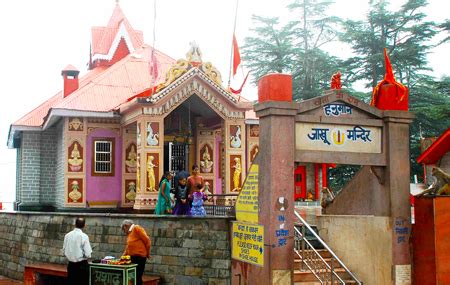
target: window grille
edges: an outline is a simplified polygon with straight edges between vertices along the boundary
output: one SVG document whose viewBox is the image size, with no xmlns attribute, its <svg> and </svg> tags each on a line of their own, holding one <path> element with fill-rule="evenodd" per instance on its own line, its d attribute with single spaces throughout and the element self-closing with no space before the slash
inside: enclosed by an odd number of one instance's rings
<svg viewBox="0 0 450 285">
<path fill-rule="evenodd" d="M 95 161 L 95 173 L 102 174 L 108 174 L 112 173 L 112 142 L 110 141 L 95 141 L 95 152 L 94 157 Z"/>
</svg>

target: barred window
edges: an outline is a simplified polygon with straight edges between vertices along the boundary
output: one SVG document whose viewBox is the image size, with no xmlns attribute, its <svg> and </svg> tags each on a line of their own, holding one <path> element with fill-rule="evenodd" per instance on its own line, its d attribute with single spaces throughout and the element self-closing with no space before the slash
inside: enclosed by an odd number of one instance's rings
<svg viewBox="0 0 450 285">
<path fill-rule="evenodd" d="M 114 175 L 114 141 L 111 139 L 99 139 L 94 141 L 93 165 L 92 174 L 95 175 L 103 175 L 110 176 Z"/>
</svg>

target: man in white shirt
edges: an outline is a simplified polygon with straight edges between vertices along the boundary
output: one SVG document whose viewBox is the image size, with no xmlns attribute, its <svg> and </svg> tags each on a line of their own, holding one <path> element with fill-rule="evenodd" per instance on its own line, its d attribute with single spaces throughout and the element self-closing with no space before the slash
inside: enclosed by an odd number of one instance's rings
<svg viewBox="0 0 450 285">
<path fill-rule="evenodd" d="M 85 225 L 85 221 L 84 218 L 77 218 L 75 222 L 76 228 L 70 232 L 65 235 L 63 249 L 64 254 L 69 262 L 67 267 L 68 273 L 68 284 L 79 285 L 85 284 L 87 285 L 89 282 L 88 258 L 91 258 L 92 250 L 89 240 L 89 237 L 85 233 L 81 232 Z"/>
</svg>

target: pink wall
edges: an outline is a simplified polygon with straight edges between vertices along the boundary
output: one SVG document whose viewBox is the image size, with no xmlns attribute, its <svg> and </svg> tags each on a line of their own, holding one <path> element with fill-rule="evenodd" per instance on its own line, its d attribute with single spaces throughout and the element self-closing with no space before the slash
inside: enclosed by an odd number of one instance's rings
<svg viewBox="0 0 450 285">
<path fill-rule="evenodd" d="M 122 178 L 121 174 L 122 160 L 121 152 L 122 148 L 122 137 L 110 130 L 106 129 L 97 129 L 88 135 L 86 150 L 86 158 L 87 156 L 86 165 L 86 195 L 87 201 L 121 201 L 121 190 Z M 93 141 L 94 138 L 115 138 L 114 148 L 115 146 L 115 166 L 114 170 L 115 174 L 114 176 L 92 176 L 92 163 Z"/>
</svg>

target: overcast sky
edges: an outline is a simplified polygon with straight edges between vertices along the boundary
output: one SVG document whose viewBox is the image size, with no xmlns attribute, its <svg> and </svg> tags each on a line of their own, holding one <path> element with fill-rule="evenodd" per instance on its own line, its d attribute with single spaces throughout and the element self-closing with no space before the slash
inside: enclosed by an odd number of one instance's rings
<svg viewBox="0 0 450 285">
<path fill-rule="evenodd" d="M 92 26 L 106 26 L 115 5 L 115 0 L 79 0 L 75 1 L 63 0 L 16 0 L 12 1 L 0 1 L 0 28 L 2 39 L 0 47 L 0 93 L 3 109 L 0 118 L 0 201 L 10 201 L 14 200 L 15 184 L 15 150 L 8 150 L 6 146 L 9 125 L 61 90 L 62 82 L 60 71 L 68 64 L 74 65 L 81 71 L 81 75 L 86 74 L 86 65 L 89 59 L 89 49 Z M 195 40 L 199 45 L 203 53 L 203 60 L 212 62 L 221 72 L 225 85 L 228 79 L 230 52 L 235 6 L 235 0 L 156 0 L 156 48 L 164 52 L 175 59 L 184 58 L 189 48 L 189 42 Z M 251 15 L 276 16 L 282 18 L 286 13 L 287 0 L 240 0 L 236 32 L 238 43 L 242 45 L 252 25 Z M 143 30 L 145 42 L 151 45 L 153 40 L 153 0 L 121 0 L 120 5 L 134 29 Z M 367 0 L 337 0 L 330 11 L 341 18 L 362 19 L 367 10 Z M 434 50 L 429 59 L 436 76 L 450 75 L 449 67 L 448 44 Z M 431 20 L 441 21 L 447 17 L 450 5 L 445 0 L 430 0 L 430 5 L 425 11 Z M 339 56 L 349 56 L 348 47 L 334 44 L 327 48 Z M 244 95 L 251 99 L 256 99 L 256 87 L 248 86 L 244 91 Z M 392 1 L 394 6 L 398 6 L 405 1 Z"/>
</svg>

